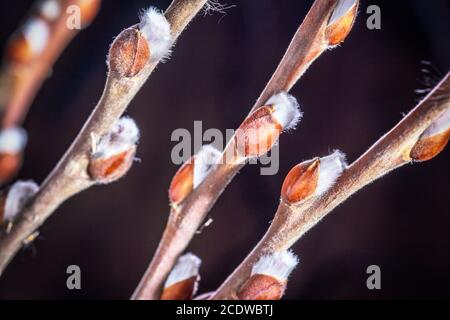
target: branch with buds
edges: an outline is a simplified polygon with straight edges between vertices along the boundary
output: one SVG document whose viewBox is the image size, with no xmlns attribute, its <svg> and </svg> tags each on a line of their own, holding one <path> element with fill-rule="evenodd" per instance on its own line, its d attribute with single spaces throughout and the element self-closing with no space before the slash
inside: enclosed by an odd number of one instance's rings
<svg viewBox="0 0 450 320">
<path fill-rule="evenodd" d="M 36 94 L 51 71 L 53 65 L 69 42 L 81 31 L 76 28 L 69 28 L 67 24 L 69 17 L 66 10 L 72 6 L 78 6 L 80 13 L 80 27 L 85 28 L 93 21 L 99 9 L 101 0 L 41 0 L 36 3 L 24 24 L 10 39 L 7 45 L 5 57 L 0 76 L 0 108 L 2 108 L 2 115 L 0 136 L 12 129 L 24 131 L 20 127 Z M 22 154 L 25 144 L 23 138 L 23 147 L 15 149 L 13 153 L 4 153 L 0 149 L 0 184 L 6 183 L 14 177 L 21 165 Z"/>
<path fill-rule="evenodd" d="M 281 190 L 281 201 L 272 223 L 267 232 L 259 243 L 243 262 L 221 286 L 212 297 L 212 299 L 234 299 L 240 297 L 238 293 L 247 288 L 245 282 L 252 277 L 252 270 L 262 256 L 274 254 L 289 248 L 319 221 L 341 203 L 363 187 L 393 170 L 411 162 L 431 160 L 444 149 L 450 137 L 450 73 L 448 73 L 429 95 L 398 124 L 377 142 L 363 155 L 351 165 L 347 167 L 343 154 L 338 151 L 327 157 L 306 161 L 294 167 L 286 177 Z"/>
<path fill-rule="evenodd" d="M 294 36 L 282 60 L 252 109 L 249 116 L 243 122 L 221 155 L 200 184 L 195 187 L 191 182 L 195 167 L 190 163 L 184 165 L 173 178 L 169 193 L 172 206 L 169 220 L 157 250 L 148 268 L 133 295 L 133 299 L 159 299 L 162 284 L 168 276 L 179 256 L 186 248 L 214 204 L 234 177 L 250 158 L 262 156 L 271 149 L 283 131 L 295 127 L 301 116 L 296 100 L 287 93 L 312 63 L 316 59 L 325 51 L 344 41 L 351 29 L 356 16 L 358 1 L 336 0 L 316 0 Z"/>
<path fill-rule="evenodd" d="M 98 183 L 112 182 L 124 174 L 131 164 L 135 149 L 133 145 L 125 146 L 124 142 L 135 143 L 138 138 L 130 134 L 137 131 L 129 126 L 130 120 L 119 120 L 129 104 L 158 64 L 168 53 L 171 46 L 188 24 L 205 4 L 206 0 L 174 0 L 164 15 L 153 9 L 148 9 L 141 18 L 141 23 L 125 30 L 116 38 L 111 47 L 108 60 L 109 72 L 102 97 L 76 139 L 52 172 L 42 184 L 36 196 L 29 201 L 13 222 L 10 232 L 3 231 L 0 236 L 0 275 L 28 237 L 43 224 L 59 205 L 72 196 Z"/>
</svg>

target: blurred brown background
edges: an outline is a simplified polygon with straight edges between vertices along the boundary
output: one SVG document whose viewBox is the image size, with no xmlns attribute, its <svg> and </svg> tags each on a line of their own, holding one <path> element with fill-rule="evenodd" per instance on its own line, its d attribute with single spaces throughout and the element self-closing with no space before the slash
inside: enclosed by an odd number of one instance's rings
<svg viewBox="0 0 450 320">
<path fill-rule="evenodd" d="M 235 128 L 245 116 L 276 66 L 297 27 L 313 1 L 283 0 L 221 0 L 236 6 L 220 14 L 197 18 L 179 40 L 169 62 L 159 67 L 130 106 L 129 111 L 141 127 L 142 137 L 138 154 L 141 159 L 126 178 L 110 186 L 97 187 L 80 194 L 64 204 L 44 226 L 36 243 L 19 253 L 0 280 L 0 299 L 127 299 L 135 288 L 156 247 L 168 215 L 167 187 L 177 167 L 171 163 L 170 152 L 175 143 L 170 141 L 171 132 L 178 127 L 193 130 L 193 120 L 203 120 L 203 128 Z M 340 148 L 353 161 L 413 107 L 420 96 L 413 91 L 422 87 L 421 60 L 431 61 L 443 75 L 450 66 L 450 5 L 446 0 L 363 1 L 355 28 L 343 46 L 323 55 L 309 70 L 292 92 L 299 100 L 306 116 L 297 130 L 281 137 L 280 170 L 277 176 L 260 176 L 258 165 L 247 166 L 235 179 L 212 210 L 213 224 L 194 239 L 189 249 L 203 259 L 201 291 L 214 290 L 239 263 L 264 233 L 277 207 L 281 182 L 291 167 L 301 161 Z M 301 259 L 300 267 L 293 273 L 287 292 L 287 299 L 412 298 L 450 298 L 450 244 L 449 147 L 442 154 L 430 162 L 403 167 L 366 188 L 348 200 L 305 236 L 294 248 Z M 101 94 L 106 74 L 105 57 L 110 41 L 125 27 L 135 23 L 139 9 L 152 4 L 164 10 L 170 1 L 105 1 L 97 20 L 77 37 L 63 54 L 33 105 L 25 124 L 30 136 L 24 168 L 19 178 L 41 182 L 57 162 L 79 130 Z M 0 48 L 28 11 L 31 0 L 0 3 Z M 82 268 L 82 291 L 66 290 L 66 267 L 73 263 Z M 366 7 L 371 4 L 380 5 L 382 15 L 382 29 L 371 31 L 366 28 Z M 369 291 L 366 287 L 366 267 L 372 264 L 380 265 L 382 290 Z"/>
</svg>

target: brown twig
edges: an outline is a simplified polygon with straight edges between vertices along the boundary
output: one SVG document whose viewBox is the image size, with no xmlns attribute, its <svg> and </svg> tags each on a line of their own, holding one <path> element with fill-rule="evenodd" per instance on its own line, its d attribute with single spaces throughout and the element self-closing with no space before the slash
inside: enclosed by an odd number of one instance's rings
<svg viewBox="0 0 450 320">
<path fill-rule="evenodd" d="M 343 172 L 334 185 L 322 196 L 314 197 L 301 202 L 297 205 L 293 205 L 282 199 L 270 228 L 255 248 L 214 294 L 211 299 L 234 299 L 240 286 L 249 278 L 252 266 L 262 255 L 284 250 L 289 248 L 320 220 L 340 204 L 363 187 L 393 170 L 413 161 L 412 152 L 423 139 L 422 133 L 444 113 L 450 111 L 450 72 L 445 77 L 423 101 L 389 132 L 380 139 L 366 152 Z M 446 140 L 439 139 L 435 140 L 439 148 L 434 145 L 429 145 L 429 149 L 433 151 L 434 156 L 439 153 L 448 141 L 450 128 L 443 129 L 442 133 L 446 135 Z M 428 160 L 430 156 L 425 158 L 415 160 Z"/>
<path fill-rule="evenodd" d="M 150 264 L 133 295 L 132 299 L 159 299 L 162 284 L 175 264 L 177 258 L 185 249 L 211 209 L 226 187 L 246 162 L 230 161 L 229 155 L 234 153 L 236 139 L 232 138 L 230 142 L 223 152 L 222 157 L 217 166 L 206 176 L 205 180 L 186 197 L 181 204 L 173 207 L 162 238 L 155 254 Z M 357 10 L 358 2 L 354 1 L 353 6 L 333 24 L 329 24 L 331 16 L 339 0 L 330 0 L 322 1 L 318 0 L 314 3 L 306 17 L 294 36 L 281 62 L 251 110 L 252 112 L 259 108 L 272 96 L 281 91 L 289 91 L 296 82 L 316 58 L 329 48 L 343 41 L 351 29 Z"/>
<path fill-rule="evenodd" d="M 59 205 L 72 196 L 88 188 L 94 184 L 87 172 L 91 150 L 92 137 L 102 137 L 122 115 L 131 101 L 148 78 L 159 62 L 148 62 L 143 70 L 132 78 L 120 77 L 113 73 L 109 73 L 102 97 L 77 137 L 64 156 L 43 183 L 37 195 L 20 214 L 9 233 L 4 230 L 0 236 L 0 275 L 9 262 L 22 246 L 27 237 L 40 227 Z M 173 40 L 176 40 L 187 25 L 204 5 L 207 0 L 174 0 L 165 13 L 166 18 L 171 26 L 171 33 Z"/>
</svg>

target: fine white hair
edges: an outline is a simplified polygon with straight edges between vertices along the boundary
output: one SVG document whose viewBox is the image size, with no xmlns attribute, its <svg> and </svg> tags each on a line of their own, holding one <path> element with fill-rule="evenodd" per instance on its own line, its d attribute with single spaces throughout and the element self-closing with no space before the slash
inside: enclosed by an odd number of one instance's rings
<svg viewBox="0 0 450 320">
<path fill-rule="evenodd" d="M 13 127 L 4 129 L 0 133 L 0 153 L 7 153 L 16 154 L 21 152 L 25 148 L 27 141 L 27 135 L 26 131 L 22 128 L 18 127 Z"/>
<path fill-rule="evenodd" d="M 187 253 L 179 258 L 175 266 L 169 275 L 165 283 L 164 288 L 167 288 L 174 284 L 194 277 L 199 278 L 199 270 L 201 263 L 201 259 L 195 255 L 191 253 Z"/>
<path fill-rule="evenodd" d="M 289 250 L 285 251 L 277 252 L 262 256 L 255 264 L 252 269 L 252 275 L 258 274 L 263 275 L 268 275 L 282 282 L 286 281 L 291 273 L 298 264 L 300 259 L 296 256 L 292 251 Z"/>
<path fill-rule="evenodd" d="M 195 155 L 194 160 L 193 185 L 194 190 L 198 185 L 200 185 L 211 170 L 216 164 L 219 159 L 221 155 L 221 152 L 211 145 L 204 145 L 199 152 Z"/>
<path fill-rule="evenodd" d="M 347 166 L 345 154 L 338 150 L 335 150 L 333 153 L 327 156 L 320 158 L 319 173 L 318 181 L 316 191 L 316 195 L 320 195 L 330 189 L 337 179 L 340 176 Z"/>
<path fill-rule="evenodd" d="M 283 128 L 285 130 L 294 129 L 302 117 L 302 112 L 300 111 L 300 107 L 295 97 L 285 92 L 281 92 L 274 95 L 266 102 L 266 105 L 274 105 L 274 110 L 273 115 Z"/>
<path fill-rule="evenodd" d="M 4 208 L 4 221 L 12 221 L 23 208 L 31 197 L 35 195 L 39 188 L 35 182 L 31 181 L 18 181 L 10 188 L 7 194 L 5 203 Z"/>
<path fill-rule="evenodd" d="M 93 152 L 93 157 L 100 158 L 108 158 L 115 155 L 119 154 L 128 150 L 132 147 L 138 142 L 139 138 L 139 130 L 135 122 L 132 118 L 128 117 L 121 117 L 116 123 L 110 131 L 99 139 L 98 143 L 94 143 Z"/>
<path fill-rule="evenodd" d="M 152 62 L 158 61 L 158 60 L 166 58 L 170 55 L 170 49 L 173 44 L 173 39 L 171 34 L 170 25 L 164 15 L 157 9 L 153 7 L 149 7 L 141 16 L 140 30 L 148 42 L 150 50 L 150 58 Z"/>
</svg>

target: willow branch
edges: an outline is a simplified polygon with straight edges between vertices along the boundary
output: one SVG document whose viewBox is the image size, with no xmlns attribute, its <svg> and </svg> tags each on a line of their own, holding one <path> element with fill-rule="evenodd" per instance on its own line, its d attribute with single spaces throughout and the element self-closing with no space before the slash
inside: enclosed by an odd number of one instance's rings
<svg viewBox="0 0 450 320">
<path fill-rule="evenodd" d="M 322 196 L 314 197 L 298 204 L 293 205 L 282 199 L 270 228 L 255 248 L 213 295 L 212 299 L 235 299 L 240 286 L 249 278 L 252 267 L 261 256 L 288 249 L 319 221 L 345 200 L 368 184 L 383 176 L 393 170 L 413 161 L 423 161 L 432 158 L 444 148 L 448 141 L 450 134 L 450 125 L 448 121 L 450 109 L 450 72 L 444 78 L 424 100 L 420 103 L 400 122 L 351 165 L 345 169 L 334 185 Z M 438 133 L 431 136 L 432 140 L 422 134 L 442 116 L 447 117 L 445 127 L 440 129 Z M 424 142 L 426 142 L 426 150 L 424 150 Z"/>
<path fill-rule="evenodd" d="M 234 153 L 236 136 L 234 136 L 223 152 L 217 166 L 208 174 L 203 182 L 191 192 L 189 196 L 179 205 L 173 207 L 161 241 L 151 262 L 133 295 L 132 299 L 159 299 L 162 284 L 175 264 L 177 258 L 185 249 L 211 209 L 224 190 L 245 163 L 238 161 L 229 161 L 229 155 Z M 356 14 L 358 4 L 356 0 L 346 11 L 341 13 L 334 22 L 330 18 L 340 0 L 330 0 L 322 1 L 318 0 L 314 3 L 309 12 L 295 34 L 282 60 L 251 110 L 250 114 L 264 105 L 269 98 L 282 91 L 289 91 L 316 58 L 329 48 L 343 41 L 350 31 Z"/>
<path fill-rule="evenodd" d="M 19 215 L 11 230 L 4 230 L 0 236 L 0 275 L 10 261 L 29 236 L 44 223 L 47 218 L 66 200 L 76 194 L 90 187 L 95 183 L 90 177 L 87 172 L 91 150 L 92 137 L 102 137 L 122 115 L 131 101 L 138 92 L 155 68 L 158 62 L 148 62 L 136 76 L 130 78 L 124 77 L 118 77 L 113 73 L 109 73 L 103 95 L 89 118 L 71 146 L 54 169 L 42 184 L 37 194 Z M 166 11 L 165 15 L 171 27 L 172 40 L 176 40 L 187 25 L 204 5 L 207 0 L 174 0 Z"/>
</svg>

